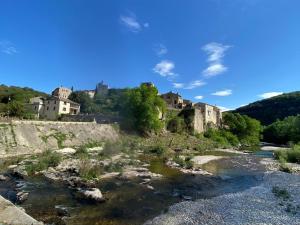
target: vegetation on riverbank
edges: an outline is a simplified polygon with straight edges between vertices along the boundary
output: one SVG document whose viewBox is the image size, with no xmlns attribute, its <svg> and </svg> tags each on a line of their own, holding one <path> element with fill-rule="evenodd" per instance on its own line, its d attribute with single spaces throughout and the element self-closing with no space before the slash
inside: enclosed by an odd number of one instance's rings
<svg viewBox="0 0 300 225">
<path fill-rule="evenodd" d="M 291 148 L 293 149 L 283 150 L 279 150 L 275 151 L 275 158 L 284 162 L 296 163 L 300 164 L 300 145 L 295 145 Z"/>
</svg>

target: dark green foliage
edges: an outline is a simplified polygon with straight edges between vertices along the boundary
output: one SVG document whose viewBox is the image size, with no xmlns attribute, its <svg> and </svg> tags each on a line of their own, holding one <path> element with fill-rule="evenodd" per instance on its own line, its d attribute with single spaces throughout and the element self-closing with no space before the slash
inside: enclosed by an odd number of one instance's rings
<svg viewBox="0 0 300 225">
<path fill-rule="evenodd" d="M 81 106 L 81 112 L 86 113 L 95 113 L 110 114 L 114 114 L 118 113 L 121 109 L 122 102 L 124 94 L 126 91 L 126 89 L 109 89 L 107 94 L 105 95 L 96 94 L 92 99 L 87 93 L 80 91 L 73 92 L 69 97 L 69 99 L 80 104 Z"/>
<path fill-rule="evenodd" d="M 266 127 L 264 130 L 263 135 L 265 141 L 280 144 L 285 144 L 289 142 L 291 142 L 295 143 L 300 142 L 300 115 L 296 116 L 290 116 L 282 120 L 279 120 Z"/>
<path fill-rule="evenodd" d="M 13 117 L 27 118 L 30 119 L 32 118 L 32 113 L 27 110 L 24 105 L 29 102 L 29 99 L 34 97 L 41 96 L 47 96 L 45 93 L 39 92 L 27 87 L 23 88 L 12 86 L 10 86 L 0 85 L 0 113 Z"/>
<path fill-rule="evenodd" d="M 285 201 L 289 199 L 290 199 L 291 196 L 290 195 L 286 189 L 281 189 L 280 187 L 276 186 L 275 185 L 272 189 L 273 194 L 278 198 L 280 198 Z"/>
<path fill-rule="evenodd" d="M 279 119 L 283 119 L 289 116 L 294 116 L 300 113 L 300 91 L 296 92 L 293 92 L 274 97 L 267 99 L 255 102 L 246 106 L 239 108 L 233 112 L 236 112 L 245 115 L 247 115 L 260 121 L 264 125 L 268 125 L 274 122 Z"/>
<path fill-rule="evenodd" d="M 80 109 L 82 113 L 92 113 L 98 111 L 97 106 L 98 105 L 95 105 L 93 101 L 87 93 L 82 92 L 78 91 L 77 93 L 77 91 L 70 94 L 69 99 L 75 102 L 80 104 Z"/>
<path fill-rule="evenodd" d="M 218 147 L 222 147 L 224 148 L 233 146 L 235 147 L 239 145 L 239 138 L 230 132 L 225 130 L 222 130 L 210 129 L 204 133 L 204 136 L 218 143 Z"/>
<path fill-rule="evenodd" d="M 244 146 L 248 146 L 259 145 L 261 135 L 261 131 L 262 129 L 260 123 L 260 122 L 245 115 L 241 115 L 237 113 L 231 113 L 229 112 L 224 114 L 223 119 L 223 124 L 225 129 L 233 134 L 238 137 L 240 143 Z"/>
<path fill-rule="evenodd" d="M 178 116 L 177 116 L 172 119 L 168 121 L 167 125 L 167 129 L 170 131 L 174 133 L 181 133 L 186 132 L 187 128 L 187 127 L 183 118 Z"/>
<path fill-rule="evenodd" d="M 161 130 L 164 126 L 163 121 L 159 117 L 160 113 L 164 113 L 166 108 L 165 103 L 158 95 L 158 90 L 154 87 L 150 87 L 146 85 L 141 85 L 140 87 L 132 89 L 127 90 L 124 97 L 124 101 L 122 107 L 123 125 L 122 123 L 123 128 L 136 130 L 141 133 L 146 134 L 153 131 L 157 132 Z"/>
<path fill-rule="evenodd" d="M 152 154 L 156 154 L 156 155 L 160 156 L 164 155 L 167 151 L 166 147 L 162 145 L 156 144 L 158 145 L 151 146 L 149 147 L 148 152 Z"/>
</svg>

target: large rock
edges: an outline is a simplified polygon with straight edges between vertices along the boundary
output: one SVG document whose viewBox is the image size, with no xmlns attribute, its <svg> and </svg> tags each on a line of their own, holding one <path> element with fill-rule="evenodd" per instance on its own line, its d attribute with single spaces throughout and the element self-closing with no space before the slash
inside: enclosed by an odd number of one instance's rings
<svg viewBox="0 0 300 225">
<path fill-rule="evenodd" d="M 82 193 L 85 198 L 99 202 L 103 202 L 105 200 L 101 192 L 98 188 L 92 188 L 90 189 L 84 190 L 80 190 L 81 194 Z"/>
</svg>

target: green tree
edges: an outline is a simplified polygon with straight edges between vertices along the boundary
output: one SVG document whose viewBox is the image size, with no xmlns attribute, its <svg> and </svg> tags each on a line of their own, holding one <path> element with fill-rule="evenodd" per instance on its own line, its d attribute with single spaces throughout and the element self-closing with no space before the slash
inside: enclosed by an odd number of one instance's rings
<svg viewBox="0 0 300 225">
<path fill-rule="evenodd" d="M 80 104 L 81 110 L 81 112 L 86 113 L 94 113 L 98 111 L 96 106 L 93 101 L 87 93 L 82 92 L 78 91 L 79 92 L 72 92 L 70 96 L 69 95 L 69 99 L 75 102 Z"/>
<path fill-rule="evenodd" d="M 244 145 L 249 146 L 254 145 L 258 145 L 260 141 L 261 131 L 262 130 L 260 122 L 257 120 L 249 117 L 245 115 L 241 115 L 237 113 L 231 113 L 229 112 L 224 114 L 223 119 L 224 128 L 229 131 L 233 134 L 237 136 L 241 144 Z"/>
<path fill-rule="evenodd" d="M 154 87 L 150 87 L 146 85 L 141 85 L 140 87 L 132 89 L 128 89 L 125 93 L 123 100 L 122 110 L 121 113 L 123 117 L 124 121 L 123 125 L 127 128 L 135 129 L 140 132 L 144 134 L 154 131 L 160 131 L 164 126 L 164 122 L 159 118 L 160 114 L 165 112 L 166 108 L 165 103 L 158 95 L 158 90 Z"/>
</svg>

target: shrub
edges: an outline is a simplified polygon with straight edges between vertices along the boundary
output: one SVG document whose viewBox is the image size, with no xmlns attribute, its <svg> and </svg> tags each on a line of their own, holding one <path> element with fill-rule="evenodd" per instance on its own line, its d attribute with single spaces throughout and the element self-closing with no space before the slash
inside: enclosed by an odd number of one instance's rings
<svg viewBox="0 0 300 225">
<path fill-rule="evenodd" d="M 156 144 L 158 145 L 152 146 L 150 147 L 148 151 L 150 153 L 155 154 L 159 156 L 160 156 L 164 155 L 167 151 L 166 147 L 162 145 Z"/>
<path fill-rule="evenodd" d="M 175 117 L 168 122 L 167 127 L 168 130 L 174 133 L 182 133 L 186 131 L 187 129 L 186 130 L 186 125 L 184 119 L 181 117 L 177 116 Z"/>
<path fill-rule="evenodd" d="M 90 180 L 95 179 L 102 174 L 103 174 L 103 169 L 100 165 L 96 165 L 92 164 L 89 160 L 85 159 L 84 159 L 80 161 L 79 168 L 79 176 L 84 179 L 86 180 Z"/>
<path fill-rule="evenodd" d="M 291 148 L 293 149 L 285 150 L 281 150 L 275 151 L 274 156 L 275 154 L 275 159 L 279 160 L 280 161 L 284 161 L 294 163 L 299 163 L 300 165 L 300 145 L 295 145 Z"/>
<path fill-rule="evenodd" d="M 52 152 L 49 150 L 48 150 L 44 152 L 39 156 L 38 161 L 39 162 L 27 165 L 26 166 L 26 171 L 30 174 L 34 174 L 34 172 L 36 172 L 44 170 L 48 168 L 49 167 L 55 167 L 59 164 L 61 160 L 61 156 L 57 153 L 56 152 Z"/>
<path fill-rule="evenodd" d="M 274 186 L 272 189 L 273 194 L 278 198 L 282 198 L 283 200 L 287 200 L 291 197 L 287 190 L 286 189 L 282 189 L 277 186 Z"/>
</svg>

